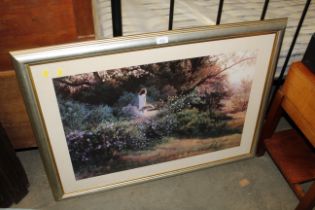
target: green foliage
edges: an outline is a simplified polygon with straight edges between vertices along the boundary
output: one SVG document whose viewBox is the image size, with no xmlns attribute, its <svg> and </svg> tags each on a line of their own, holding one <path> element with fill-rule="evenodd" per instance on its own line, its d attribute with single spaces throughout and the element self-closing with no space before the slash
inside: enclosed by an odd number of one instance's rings
<svg viewBox="0 0 315 210">
<path fill-rule="evenodd" d="M 188 104 L 184 103 L 186 102 L 185 98 L 186 100 L 185 96 L 180 97 L 176 96 L 172 96 L 174 97 L 169 97 L 168 102 L 166 109 L 171 113 L 175 113 L 180 111 L 188 105 Z"/>
<path fill-rule="evenodd" d="M 163 116 L 161 116 L 151 121 L 150 127 L 151 129 L 151 133 L 154 133 L 155 135 L 160 137 L 173 136 L 175 131 L 177 127 L 177 119 L 175 114 L 170 113 Z"/>
<path fill-rule="evenodd" d="M 85 119 L 85 121 L 84 123 L 88 125 L 87 128 L 92 129 L 96 127 L 99 124 L 105 121 L 112 121 L 115 119 L 112 108 L 106 105 L 101 105 L 97 106 L 89 106 L 88 109 Z"/>
<path fill-rule="evenodd" d="M 66 132 L 77 130 L 91 130 L 101 123 L 107 121 L 116 121 L 112 108 L 106 105 L 89 105 L 70 100 L 66 100 L 61 98 L 58 98 L 59 109 L 64 128 Z"/>
<path fill-rule="evenodd" d="M 128 106 L 129 105 L 137 106 L 137 94 L 125 91 L 124 91 L 120 97 L 118 99 L 115 105 L 115 106 L 120 107 Z"/>
<path fill-rule="evenodd" d="M 202 136 L 206 134 L 213 128 L 214 120 L 209 118 L 208 114 L 205 112 L 199 112 L 199 110 L 195 108 L 191 109 L 186 109 L 176 114 L 178 126 L 177 125 L 176 133 L 180 136 Z"/>
<path fill-rule="evenodd" d="M 161 99 L 163 99 L 164 96 L 163 95 L 159 89 L 158 89 L 154 86 L 150 86 L 147 88 L 147 92 L 150 94 L 147 96 L 147 102 L 150 103 L 157 101 Z"/>
<path fill-rule="evenodd" d="M 106 123 L 100 124 L 96 130 L 99 136 L 100 136 L 104 139 L 110 140 L 114 145 L 119 145 L 119 150 L 125 149 L 130 150 L 140 150 L 145 149 L 151 146 L 154 142 L 152 139 L 157 137 L 157 134 L 153 135 L 150 131 L 151 127 L 150 126 L 150 122 L 136 123 L 131 123 L 128 121 L 118 121 L 120 122 Z"/>
<path fill-rule="evenodd" d="M 119 116 L 120 121 L 121 120 L 125 119 L 126 120 L 131 120 L 140 116 L 140 114 L 141 114 L 136 106 L 133 106 L 129 104 L 129 105 L 126 106 L 119 109 L 116 109 L 116 113 L 118 113 L 115 115 Z"/>
<path fill-rule="evenodd" d="M 206 111 L 201 111 L 195 108 L 191 109 L 185 109 L 177 113 L 176 114 L 176 128 L 173 129 L 174 134 L 180 137 L 215 137 L 232 133 L 242 132 L 236 129 L 232 129 L 227 126 L 227 121 L 232 119 L 221 112 L 210 113 Z"/>
<path fill-rule="evenodd" d="M 227 120 L 231 120 L 226 114 L 211 106 L 208 101 L 206 101 L 207 98 L 199 96 L 195 90 L 190 93 L 185 95 L 170 97 L 163 110 L 162 109 L 155 119 L 155 124 L 153 127 L 155 132 L 163 136 L 191 137 L 205 137 L 223 135 L 228 131 L 226 124 Z"/>
<path fill-rule="evenodd" d="M 87 116 L 88 110 L 85 105 L 75 102 L 71 100 L 64 100 L 60 98 L 58 98 L 59 106 L 59 108 L 63 125 L 66 131 L 69 130 L 76 130 L 74 129 L 80 130 L 84 130 L 85 128 L 84 123 L 85 125 L 85 120 Z"/>
<path fill-rule="evenodd" d="M 176 113 L 181 111 L 184 109 L 190 108 L 194 107 L 198 109 L 202 106 L 204 106 L 206 105 L 206 101 L 202 98 L 194 91 L 193 91 L 190 93 L 185 95 L 177 96 L 173 96 L 168 98 L 167 106 L 164 108 L 170 113 Z"/>
<path fill-rule="evenodd" d="M 195 108 L 199 110 L 200 111 L 205 111 L 206 109 L 204 108 L 208 105 L 207 104 L 206 100 L 202 97 L 201 97 L 195 90 L 190 93 L 186 95 L 186 102 L 187 106 L 184 108 Z"/>
</svg>

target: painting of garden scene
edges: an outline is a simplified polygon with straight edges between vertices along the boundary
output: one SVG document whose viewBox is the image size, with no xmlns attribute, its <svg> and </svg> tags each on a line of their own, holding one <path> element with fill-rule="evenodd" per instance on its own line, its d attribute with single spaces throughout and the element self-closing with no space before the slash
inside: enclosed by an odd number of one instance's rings
<svg viewBox="0 0 315 210">
<path fill-rule="evenodd" d="M 223 54 L 218 54 L 132 66 L 95 72 L 73 75 L 64 77 L 54 78 L 53 82 L 68 148 L 75 176 L 77 180 L 126 170 L 218 151 L 239 146 L 242 134 L 256 62 L 256 51 L 242 51 Z"/>
</svg>

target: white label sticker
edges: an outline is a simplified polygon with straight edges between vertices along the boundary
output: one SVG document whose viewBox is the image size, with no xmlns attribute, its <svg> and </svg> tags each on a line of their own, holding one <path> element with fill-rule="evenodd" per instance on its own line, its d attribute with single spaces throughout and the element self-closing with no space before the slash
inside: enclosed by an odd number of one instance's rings
<svg viewBox="0 0 315 210">
<path fill-rule="evenodd" d="M 168 37 L 166 36 L 162 36 L 164 37 L 157 37 L 156 40 L 156 44 L 167 44 L 168 42 Z"/>
</svg>

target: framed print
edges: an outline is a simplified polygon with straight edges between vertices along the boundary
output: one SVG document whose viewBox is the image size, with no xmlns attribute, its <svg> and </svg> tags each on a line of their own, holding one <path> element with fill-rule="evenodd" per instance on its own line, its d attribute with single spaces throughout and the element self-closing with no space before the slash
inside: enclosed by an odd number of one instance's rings
<svg viewBox="0 0 315 210">
<path fill-rule="evenodd" d="M 27 108 L 52 188 L 57 199 L 69 197 L 174 175 L 253 156 L 275 68 L 287 19 L 275 19 L 273 20 L 249 22 L 185 29 L 64 45 L 21 51 L 11 53 Z"/>
</svg>

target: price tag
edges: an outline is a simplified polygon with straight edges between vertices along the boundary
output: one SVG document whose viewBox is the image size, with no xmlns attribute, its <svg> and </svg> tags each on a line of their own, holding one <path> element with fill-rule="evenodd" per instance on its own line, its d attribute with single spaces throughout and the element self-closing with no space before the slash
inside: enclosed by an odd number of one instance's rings
<svg viewBox="0 0 315 210">
<path fill-rule="evenodd" d="M 167 36 L 163 36 L 161 37 L 157 37 L 156 40 L 156 44 L 158 45 L 163 44 L 167 44 L 169 41 Z"/>
</svg>

